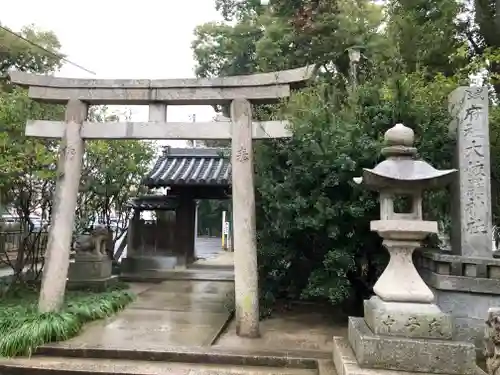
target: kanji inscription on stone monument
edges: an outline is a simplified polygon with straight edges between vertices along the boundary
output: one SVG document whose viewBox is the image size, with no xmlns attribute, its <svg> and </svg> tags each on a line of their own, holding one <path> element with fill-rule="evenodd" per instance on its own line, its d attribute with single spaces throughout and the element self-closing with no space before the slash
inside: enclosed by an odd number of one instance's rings
<svg viewBox="0 0 500 375">
<path fill-rule="evenodd" d="M 455 160 L 456 166 L 459 170 L 459 175 L 454 187 L 454 210 L 453 215 L 456 223 L 452 228 L 452 247 L 453 251 L 462 255 L 471 256 L 492 257 L 491 229 L 492 225 L 491 208 L 490 161 L 488 118 L 488 96 L 486 87 L 460 87 L 453 92 L 450 97 L 450 111 L 453 119 L 451 126 L 452 135 L 456 135 L 456 151 Z"/>
</svg>

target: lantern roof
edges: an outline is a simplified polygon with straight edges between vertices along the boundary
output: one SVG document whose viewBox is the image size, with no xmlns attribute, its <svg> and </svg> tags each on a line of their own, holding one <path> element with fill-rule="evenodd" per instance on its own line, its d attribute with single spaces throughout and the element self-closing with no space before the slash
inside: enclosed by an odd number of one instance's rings
<svg viewBox="0 0 500 375">
<path fill-rule="evenodd" d="M 413 191 L 418 190 L 436 189 L 445 186 L 451 182 L 456 169 L 444 170 L 438 170 L 423 160 L 416 160 L 417 149 L 413 147 L 414 139 L 414 133 L 412 129 L 401 124 L 397 124 L 386 132 L 384 138 L 386 146 L 383 148 L 382 153 L 387 159 L 378 164 L 372 169 L 364 168 L 362 177 L 355 178 L 354 181 L 359 184 L 361 183 L 374 190 L 388 190 L 388 189 Z"/>
</svg>

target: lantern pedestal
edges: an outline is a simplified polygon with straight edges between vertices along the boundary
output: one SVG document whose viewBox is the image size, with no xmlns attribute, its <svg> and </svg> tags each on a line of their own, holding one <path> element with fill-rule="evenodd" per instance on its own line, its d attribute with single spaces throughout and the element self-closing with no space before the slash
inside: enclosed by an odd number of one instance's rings
<svg viewBox="0 0 500 375">
<path fill-rule="evenodd" d="M 413 263 L 412 256 L 414 250 L 420 246 L 420 241 L 426 237 L 429 233 L 437 233 L 437 223 L 433 221 L 395 220 L 380 220 L 371 222 L 371 230 L 377 232 L 384 239 L 383 244 L 390 253 L 390 260 L 388 265 L 374 286 L 374 293 L 384 301 L 397 302 L 432 303 L 435 299 L 434 294 L 422 279 L 415 267 Z"/>
<path fill-rule="evenodd" d="M 395 374 L 399 375 L 408 374 L 450 374 L 461 375 L 485 374 L 476 364 L 475 346 L 466 342 L 459 342 L 451 340 L 429 339 L 422 339 L 393 336 L 377 335 L 372 332 L 363 318 L 349 317 L 348 339 L 341 337 L 333 337 L 333 357 L 336 370 L 339 375 L 390 375 Z"/>
<path fill-rule="evenodd" d="M 472 375 L 477 373 L 475 346 L 467 342 L 458 342 L 453 340 L 454 326 L 451 316 L 442 312 L 434 302 L 434 295 L 417 272 L 412 260 L 412 253 L 429 233 L 437 232 L 437 223 L 430 221 L 402 220 L 380 220 L 371 222 L 371 229 L 377 232 L 384 239 L 383 243 L 390 253 L 390 260 L 388 265 L 374 287 L 375 296 L 364 302 L 364 318 L 349 317 L 348 330 L 348 339 L 334 338 L 334 352 L 339 351 L 342 355 L 334 355 L 337 371 L 345 375 L 359 373 L 360 370 L 377 373 L 384 370 L 393 370 L 408 372 Z M 351 371 L 344 368 L 349 364 Z"/>
<path fill-rule="evenodd" d="M 348 328 L 348 337 L 333 337 L 333 359 L 338 375 L 392 375 L 396 370 L 398 375 L 409 374 L 447 374 L 462 375 L 485 374 L 476 364 L 476 351 L 473 343 L 453 340 L 455 328 L 452 317 L 442 312 L 434 303 L 389 302 L 381 300 L 377 295 L 364 303 L 364 318 L 349 317 Z"/>
</svg>

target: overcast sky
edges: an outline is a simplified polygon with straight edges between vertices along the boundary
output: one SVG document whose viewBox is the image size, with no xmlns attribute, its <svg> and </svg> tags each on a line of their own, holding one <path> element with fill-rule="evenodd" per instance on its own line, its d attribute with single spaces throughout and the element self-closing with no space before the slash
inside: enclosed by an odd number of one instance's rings
<svg viewBox="0 0 500 375">
<path fill-rule="evenodd" d="M 62 51 L 68 59 L 96 73 L 94 76 L 67 63 L 57 75 L 67 77 L 98 78 L 183 78 L 194 77 L 195 64 L 191 47 L 194 28 L 201 23 L 222 20 L 214 7 L 214 0 L 143 0 L 139 1 L 107 0 L 66 1 L 61 0 L 25 0 L 21 1 L 3 1 L 0 22 L 17 31 L 24 25 L 33 24 L 41 28 L 55 31 L 62 45 Z M 195 113 L 197 121 L 210 121 L 214 115 L 212 108 L 207 106 L 174 106 L 168 108 L 168 121 L 191 121 L 190 117 Z M 134 121 L 147 121 L 147 107 L 131 107 Z M 180 146 L 179 142 L 174 141 L 169 143 Z"/>
</svg>

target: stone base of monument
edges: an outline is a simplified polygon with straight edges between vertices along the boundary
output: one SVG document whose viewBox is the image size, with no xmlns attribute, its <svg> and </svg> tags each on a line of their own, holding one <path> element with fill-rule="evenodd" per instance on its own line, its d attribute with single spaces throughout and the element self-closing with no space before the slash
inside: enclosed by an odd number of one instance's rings
<svg viewBox="0 0 500 375">
<path fill-rule="evenodd" d="M 473 343 L 462 341 L 457 341 L 452 339 L 454 329 L 452 317 L 442 312 L 436 305 L 421 303 L 384 302 L 378 297 L 374 297 L 365 302 L 365 318 L 350 317 L 348 325 L 348 338 L 334 338 L 334 349 L 333 353 L 335 365 L 339 375 L 363 374 L 390 374 L 394 371 L 400 373 L 416 373 L 470 375 L 483 373 L 476 364 L 476 351 Z"/>
<path fill-rule="evenodd" d="M 453 255 L 435 251 L 420 251 L 416 257 L 417 267 L 422 277 L 431 288 L 436 296 L 437 304 L 442 311 L 451 315 L 454 319 L 455 326 L 454 339 L 474 342 L 480 354 L 483 348 L 484 324 L 487 317 L 487 312 L 490 307 L 500 307 L 500 259 L 488 258 L 476 258 Z"/>
<path fill-rule="evenodd" d="M 104 290 L 118 281 L 118 278 L 112 274 L 112 261 L 106 255 L 98 256 L 91 254 L 76 254 L 74 263 L 70 263 L 68 278 L 67 289 L 81 289 Z"/>
<path fill-rule="evenodd" d="M 77 280 L 79 281 L 72 280 L 68 280 L 67 287 L 68 290 L 89 290 L 93 291 L 98 292 L 104 291 L 111 287 L 115 286 L 119 281 L 119 275 L 113 275 L 108 278 L 97 280 L 96 279 L 90 280 Z"/>
</svg>

